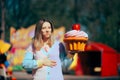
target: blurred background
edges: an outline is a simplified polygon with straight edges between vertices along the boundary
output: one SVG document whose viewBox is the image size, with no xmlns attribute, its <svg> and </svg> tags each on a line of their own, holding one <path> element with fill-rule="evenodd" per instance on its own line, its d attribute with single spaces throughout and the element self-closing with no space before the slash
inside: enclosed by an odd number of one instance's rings
<svg viewBox="0 0 120 80">
<path fill-rule="evenodd" d="M 120 37 L 119 39 L 120 31 L 120 7 L 119 9 L 120 1 L 118 0 L 110 0 L 112 1 L 104 0 L 62 0 L 28 0 L 30 1 L 24 0 L 1 0 L 0 4 L 1 9 L 0 10 L 1 11 L 0 16 L 0 21 L 1 27 L 4 31 L 5 35 L 4 39 L 9 41 L 10 37 L 9 33 L 10 29 L 12 26 L 16 29 L 18 30 L 19 29 L 22 27 L 26 28 L 34 24 L 41 18 L 47 18 L 53 21 L 56 29 L 57 28 L 63 25 L 66 29 L 66 31 L 71 29 L 71 25 L 74 23 L 79 23 L 82 25 L 82 29 L 86 31 L 89 35 L 89 40 L 100 42 L 104 43 L 110 46 L 118 51 L 120 50 L 120 44 L 119 46 Z"/>
<path fill-rule="evenodd" d="M 97 66 L 96 65 L 100 68 L 103 63 L 106 64 L 105 61 L 107 61 L 103 58 L 109 58 L 108 63 L 112 62 L 109 60 L 114 60 L 115 62 L 111 63 L 116 65 L 115 68 L 115 73 L 113 74 L 107 74 L 107 76 L 118 76 L 119 74 L 120 61 L 118 55 L 119 57 L 120 49 L 120 0 L 69 0 L 0 0 L 0 27 L 3 31 L 2 39 L 12 44 L 12 46 L 11 50 L 8 54 L 7 57 L 10 63 L 9 69 L 13 71 L 24 71 L 24 70 L 21 65 L 25 52 L 25 50 L 30 43 L 32 38 L 34 35 L 34 31 L 35 25 L 38 20 L 42 18 L 46 18 L 50 20 L 54 23 L 55 29 L 55 39 L 62 41 L 63 41 L 64 33 L 70 30 L 71 30 L 73 24 L 77 23 L 81 24 L 81 30 L 86 31 L 84 32 L 88 33 L 90 45 L 91 47 L 92 42 L 99 43 L 103 45 L 103 46 L 102 46 L 95 44 L 93 45 L 97 45 L 100 48 L 104 49 L 105 53 L 107 51 L 108 55 L 102 56 L 100 55 L 104 52 L 98 49 L 96 50 L 100 52 L 96 52 L 92 48 L 86 49 L 88 50 L 84 53 L 91 54 L 86 56 L 88 57 L 93 53 L 99 54 L 97 55 L 93 55 L 92 58 L 97 57 L 93 60 L 91 64 L 96 64 L 93 66 Z M 77 75 L 74 69 L 72 70 L 74 71 L 68 71 L 68 69 L 67 69 L 72 62 L 68 60 L 67 59 L 65 63 L 64 61 L 63 72 L 66 74 L 70 74 Z M 83 58 L 87 60 L 88 58 L 85 57 L 85 55 L 81 55 L 83 56 L 81 59 Z M 101 72 L 101 69 L 99 73 L 94 73 L 96 75 L 100 75 L 102 71 Z M 93 75 L 93 72 L 89 72 L 88 75 Z M 85 62 L 83 63 L 88 63 L 89 60 Z M 110 57 L 114 55 L 116 56 L 114 57 Z M 97 60 L 99 62 L 93 62 Z M 111 65 L 110 63 L 107 67 Z M 110 68 L 111 70 L 114 66 Z M 106 70 L 108 68 L 103 68 Z M 112 49 L 113 53 L 110 50 Z M 81 74 L 82 76 L 85 74 Z M 107 46 L 107 48 L 105 47 L 104 46 Z M 110 52 L 111 56 L 109 54 Z M 93 51 L 95 52 L 91 52 L 92 51 Z"/>
</svg>

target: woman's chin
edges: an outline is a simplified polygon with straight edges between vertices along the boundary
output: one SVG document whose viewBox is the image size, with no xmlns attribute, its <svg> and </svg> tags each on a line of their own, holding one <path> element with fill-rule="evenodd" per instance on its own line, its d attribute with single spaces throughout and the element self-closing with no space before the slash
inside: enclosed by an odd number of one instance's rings
<svg viewBox="0 0 120 80">
<path fill-rule="evenodd" d="M 51 38 L 50 37 L 50 35 L 44 37 L 47 39 Z"/>
</svg>

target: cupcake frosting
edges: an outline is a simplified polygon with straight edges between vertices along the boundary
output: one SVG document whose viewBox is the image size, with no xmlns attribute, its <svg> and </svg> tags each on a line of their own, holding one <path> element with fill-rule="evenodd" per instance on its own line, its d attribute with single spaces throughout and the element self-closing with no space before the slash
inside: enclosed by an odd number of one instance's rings
<svg viewBox="0 0 120 80">
<path fill-rule="evenodd" d="M 88 34 L 86 32 L 78 30 L 70 30 L 72 31 L 68 31 L 67 34 L 66 32 L 64 36 L 65 38 L 70 37 L 88 37 Z"/>
</svg>

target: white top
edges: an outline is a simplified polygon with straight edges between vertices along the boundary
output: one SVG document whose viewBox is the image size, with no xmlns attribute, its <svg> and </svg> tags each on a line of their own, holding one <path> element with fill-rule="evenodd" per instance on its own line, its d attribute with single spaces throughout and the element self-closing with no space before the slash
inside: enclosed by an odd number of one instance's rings
<svg viewBox="0 0 120 80">
<path fill-rule="evenodd" d="M 64 80 L 63 77 L 61 63 L 59 56 L 60 53 L 59 48 L 59 43 L 61 42 L 55 42 L 51 48 L 48 48 L 48 46 L 43 46 L 39 52 L 38 50 L 35 54 L 34 52 L 33 55 L 35 60 L 42 59 L 46 57 L 49 57 L 49 59 L 54 60 L 56 61 L 57 65 L 52 67 L 44 66 L 41 68 L 34 68 L 33 71 L 33 80 Z M 32 46 L 30 46 L 27 50 L 30 52 L 32 52 Z"/>
</svg>

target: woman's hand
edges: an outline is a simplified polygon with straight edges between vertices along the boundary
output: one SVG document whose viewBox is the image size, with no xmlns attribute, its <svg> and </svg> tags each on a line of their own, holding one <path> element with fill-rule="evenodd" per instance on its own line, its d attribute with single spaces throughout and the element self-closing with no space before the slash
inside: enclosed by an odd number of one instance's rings
<svg viewBox="0 0 120 80">
<path fill-rule="evenodd" d="M 42 66 L 47 66 L 52 67 L 56 65 L 56 61 L 52 60 L 50 60 L 50 59 L 46 57 L 47 58 L 42 58 L 44 59 L 37 60 L 37 64 L 40 69 Z"/>
<path fill-rule="evenodd" d="M 56 61 L 52 60 L 51 60 L 48 58 L 44 58 L 43 61 L 43 65 L 46 66 L 52 67 L 56 65 Z"/>
</svg>

